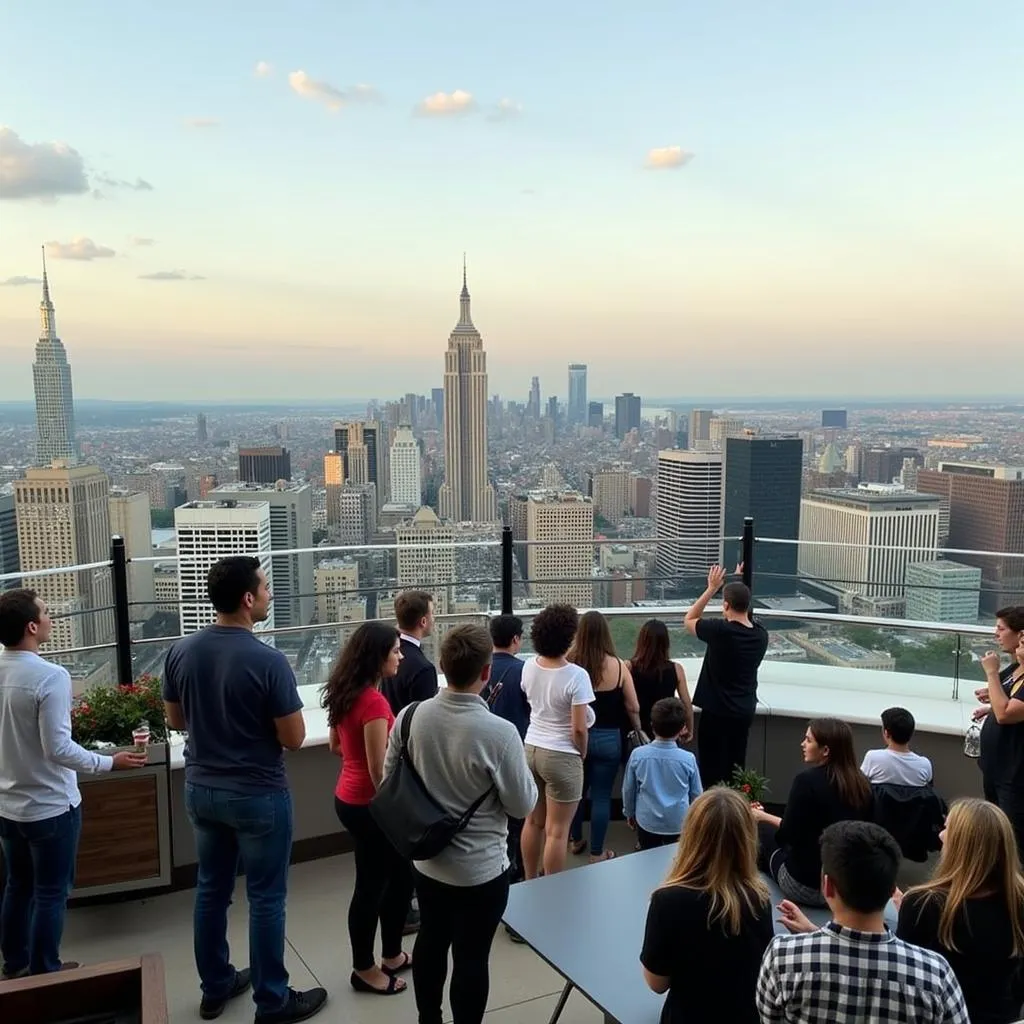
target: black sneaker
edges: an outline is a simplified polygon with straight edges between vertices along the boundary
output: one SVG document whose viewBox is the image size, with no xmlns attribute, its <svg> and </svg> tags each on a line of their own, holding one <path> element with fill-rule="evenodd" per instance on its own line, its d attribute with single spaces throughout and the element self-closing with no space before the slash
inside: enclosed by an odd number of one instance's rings
<svg viewBox="0 0 1024 1024">
<path fill-rule="evenodd" d="M 200 1017 L 204 1020 L 213 1020 L 219 1018 L 225 1010 L 228 1002 L 249 990 L 251 984 L 249 968 L 236 972 L 235 982 L 230 992 L 222 998 L 216 1000 L 203 996 L 200 1007 Z"/>
<path fill-rule="evenodd" d="M 288 1001 L 281 1010 L 267 1014 L 256 1013 L 255 1024 L 297 1024 L 313 1017 L 324 1007 L 327 1001 L 327 991 L 323 988 L 314 988 L 306 991 L 297 991 L 290 988 Z"/>
<path fill-rule="evenodd" d="M 15 980 L 29 976 L 29 968 L 27 967 L 15 971 L 9 970 L 5 967 L 0 972 L 0 980 L 5 981 Z"/>
</svg>

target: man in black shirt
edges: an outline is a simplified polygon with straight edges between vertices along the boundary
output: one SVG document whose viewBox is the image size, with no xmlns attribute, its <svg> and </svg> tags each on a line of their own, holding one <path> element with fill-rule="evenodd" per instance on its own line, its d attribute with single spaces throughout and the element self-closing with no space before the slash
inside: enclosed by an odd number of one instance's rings
<svg viewBox="0 0 1024 1024">
<path fill-rule="evenodd" d="M 693 701 L 701 710 L 697 739 L 697 754 L 704 790 L 730 779 L 735 766 L 745 767 L 748 737 L 757 703 L 757 672 L 767 650 L 768 636 L 764 628 L 751 619 L 751 590 L 741 582 L 727 583 L 723 591 L 721 620 L 702 619 L 707 604 L 724 585 L 727 573 L 720 565 L 714 565 L 708 573 L 708 587 L 685 616 L 684 627 L 707 645 Z M 735 572 L 742 574 L 742 563 Z"/>
<path fill-rule="evenodd" d="M 434 622 L 433 601 L 431 595 L 423 591 L 409 590 L 399 594 L 395 601 L 395 615 L 399 631 L 402 660 L 395 676 L 383 681 L 382 692 L 396 716 L 405 707 L 414 702 L 427 700 L 437 695 L 439 687 L 436 668 L 422 651 L 422 641 L 432 633 Z"/>
</svg>

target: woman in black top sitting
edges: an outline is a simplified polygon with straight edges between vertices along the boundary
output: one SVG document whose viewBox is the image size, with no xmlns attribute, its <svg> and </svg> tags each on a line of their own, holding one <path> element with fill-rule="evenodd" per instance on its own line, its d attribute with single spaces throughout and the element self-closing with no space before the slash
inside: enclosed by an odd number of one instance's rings
<svg viewBox="0 0 1024 1024">
<path fill-rule="evenodd" d="M 819 839 L 826 827 L 841 820 L 871 820 L 873 810 L 873 799 L 870 784 L 860 770 L 855 755 L 852 730 L 846 722 L 833 718 L 821 718 L 810 721 L 801 745 L 806 768 L 794 778 L 782 818 L 767 813 L 758 803 L 751 806 L 758 825 L 761 868 L 771 874 L 785 897 L 797 903 L 822 907 L 826 905 L 820 889 L 821 865 Z"/>
<path fill-rule="evenodd" d="M 586 670 L 590 677 L 595 698 L 591 706 L 595 717 L 588 736 L 587 752 L 584 764 L 584 794 L 589 789 L 591 814 L 590 847 L 590 862 L 610 859 L 615 853 L 603 849 L 611 814 L 611 801 L 614 783 L 622 761 L 622 737 L 628 723 L 638 728 L 638 705 L 630 671 L 617 656 L 607 621 L 600 612 L 590 611 L 581 616 L 573 645 L 567 656 L 568 660 Z M 587 848 L 582 835 L 585 802 L 581 800 L 570 828 L 570 844 L 574 853 L 579 854 Z"/>
<path fill-rule="evenodd" d="M 775 931 L 769 892 L 758 871 L 756 830 L 746 800 L 733 790 L 717 786 L 698 797 L 690 807 L 673 864 L 664 883 L 651 895 L 641 959 L 647 984 L 656 993 L 669 992 L 661 1016 L 661 1024 L 758 1024 L 755 990 L 762 957 Z"/>
<path fill-rule="evenodd" d="M 631 673 L 639 704 L 640 729 L 652 740 L 651 712 L 655 703 L 660 699 L 677 697 L 683 704 L 686 711 L 686 722 L 681 737 L 685 742 L 693 737 L 694 715 L 685 673 L 682 666 L 671 660 L 669 631 L 665 623 L 657 618 L 646 621 L 638 633 L 634 655 L 626 664 Z"/>
<path fill-rule="evenodd" d="M 920 947 L 940 953 L 948 961 L 961 986 L 972 1024 L 1007 1024 L 1018 1019 L 1022 999 L 1021 984 L 1024 949 L 1024 877 L 1020 870 L 1013 831 L 1006 815 L 992 803 L 969 798 L 953 802 L 940 838 L 944 846 L 932 881 L 893 897 L 899 906 L 898 937 Z"/>
<path fill-rule="evenodd" d="M 1002 652 L 1011 654 L 1010 664 L 1001 670 L 999 652 L 990 652 L 981 660 L 986 676 L 986 686 L 975 692 L 987 707 L 978 708 L 974 716 L 986 718 L 981 728 L 979 766 L 982 772 L 985 798 L 999 806 L 1008 816 L 1015 832 L 1020 855 L 1024 860 L 1024 647 L 1024 607 L 1010 607 L 997 612 L 996 637 Z"/>
</svg>

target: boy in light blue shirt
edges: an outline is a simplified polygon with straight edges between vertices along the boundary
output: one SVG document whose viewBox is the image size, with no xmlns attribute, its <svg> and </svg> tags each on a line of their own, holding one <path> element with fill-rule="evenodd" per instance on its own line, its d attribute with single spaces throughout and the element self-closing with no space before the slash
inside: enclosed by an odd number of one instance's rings
<svg viewBox="0 0 1024 1024">
<path fill-rule="evenodd" d="M 686 723 L 686 709 L 678 698 L 666 698 L 655 702 L 651 714 L 651 723 L 655 738 L 653 742 L 633 750 L 627 764 L 622 788 L 624 813 L 630 826 L 636 830 L 640 849 L 644 850 L 675 843 L 679 837 L 683 821 L 690 805 L 703 792 L 695 756 L 677 745 L 677 741 Z"/>
</svg>

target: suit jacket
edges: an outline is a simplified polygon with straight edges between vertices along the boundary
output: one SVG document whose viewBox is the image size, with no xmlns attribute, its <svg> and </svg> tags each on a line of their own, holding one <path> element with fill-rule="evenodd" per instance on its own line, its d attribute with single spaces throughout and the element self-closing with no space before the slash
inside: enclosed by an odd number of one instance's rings
<svg viewBox="0 0 1024 1024">
<path fill-rule="evenodd" d="M 412 703 L 430 699 L 438 693 L 438 679 L 436 669 L 418 645 L 401 638 L 400 647 L 403 658 L 395 676 L 383 682 L 382 691 L 395 715 L 402 709 Z"/>
</svg>

